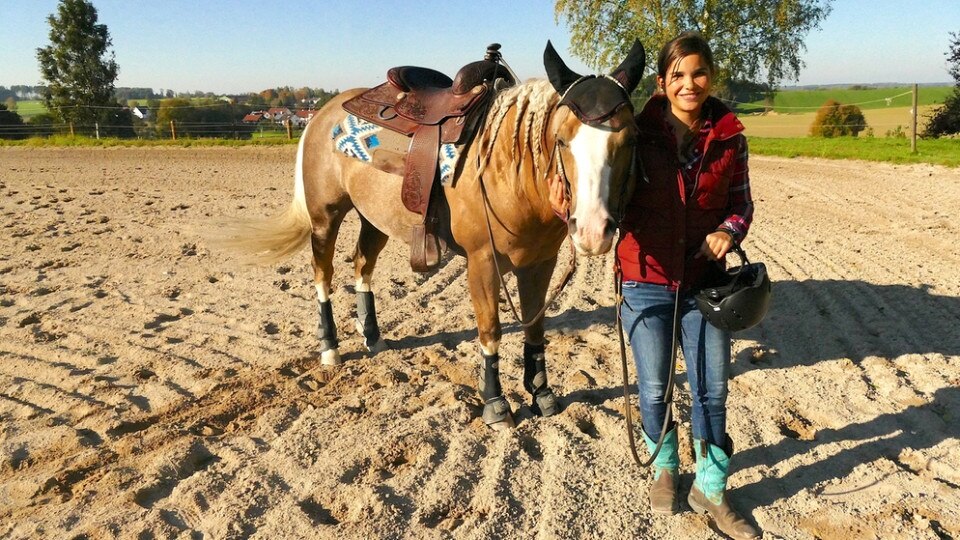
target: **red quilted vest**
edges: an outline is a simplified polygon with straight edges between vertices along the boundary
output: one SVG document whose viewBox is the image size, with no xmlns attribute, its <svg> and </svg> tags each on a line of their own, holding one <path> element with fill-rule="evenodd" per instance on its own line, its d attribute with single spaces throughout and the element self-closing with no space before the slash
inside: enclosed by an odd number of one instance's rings
<svg viewBox="0 0 960 540">
<path fill-rule="evenodd" d="M 664 95 L 656 95 L 650 99 L 636 119 L 640 130 L 637 155 L 649 181 L 638 178 L 634 194 L 627 206 L 621 228 L 622 238 L 617 249 L 623 280 L 666 285 L 674 289 L 682 279 L 684 289 L 697 287 L 712 263 L 704 257 L 693 258 L 706 236 L 722 224 L 728 213 L 729 184 L 738 148 L 736 137 L 743 131 L 743 126 L 731 111 L 720 101 L 711 97 L 704 105 L 711 116 L 713 127 L 708 136 L 696 176 L 695 186 L 689 198 L 685 196 L 680 162 L 676 154 L 673 136 L 664 127 L 664 116 L 668 102 Z"/>
</svg>

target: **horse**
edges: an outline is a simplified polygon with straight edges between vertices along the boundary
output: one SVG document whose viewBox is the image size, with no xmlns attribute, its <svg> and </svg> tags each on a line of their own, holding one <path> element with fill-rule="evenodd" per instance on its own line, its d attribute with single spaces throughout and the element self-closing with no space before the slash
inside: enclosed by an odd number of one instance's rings
<svg viewBox="0 0 960 540">
<path fill-rule="evenodd" d="M 543 313 L 549 284 L 562 243 L 568 235 L 577 253 L 587 256 L 602 255 L 611 249 L 620 211 L 632 191 L 636 127 L 629 97 L 641 78 L 646 54 L 637 40 L 623 62 L 608 75 L 581 76 L 568 68 L 548 40 L 543 57 L 549 80 L 532 80 L 498 91 L 471 142 L 464 148 L 463 163 L 451 184 L 443 187 L 440 234 L 449 249 L 467 259 L 467 280 L 476 320 L 481 358 L 479 388 L 484 404 L 482 418 L 493 430 L 514 427 L 512 410 L 500 387 L 498 348 L 503 335 L 497 309 L 503 273 L 515 273 L 524 325 L 524 388 L 532 395 L 531 410 L 543 417 L 559 413 L 561 404 L 547 383 Z M 262 263 L 277 263 L 310 243 L 319 315 L 318 335 L 322 365 L 341 364 L 331 300 L 334 246 L 344 217 L 354 209 L 359 215 L 360 228 L 353 258 L 358 329 L 369 352 L 376 353 L 387 348 L 377 324 L 372 283 L 378 256 L 390 237 L 410 243 L 412 228 L 420 223 L 420 216 L 406 209 L 401 202 L 401 177 L 376 169 L 334 149 L 330 134 L 344 114 L 341 105 L 366 89 L 341 92 L 311 120 L 301 136 L 297 151 L 293 200 L 286 211 L 276 216 L 234 226 L 223 233 L 232 247 L 242 249 Z M 565 220 L 557 215 L 549 202 L 547 178 L 561 174 L 571 203 Z"/>
</svg>

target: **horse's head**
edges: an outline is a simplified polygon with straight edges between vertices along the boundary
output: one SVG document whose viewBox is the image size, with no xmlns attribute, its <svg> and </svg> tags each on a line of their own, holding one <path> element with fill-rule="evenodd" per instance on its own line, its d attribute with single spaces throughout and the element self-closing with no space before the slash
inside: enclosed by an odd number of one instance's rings
<svg viewBox="0 0 960 540">
<path fill-rule="evenodd" d="M 641 79 L 645 63 L 645 52 L 639 41 L 635 42 L 627 57 L 610 75 L 594 76 L 581 76 L 568 68 L 548 41 L 544 56 L 544 63 L 552 86 L 562 97 L 548 127 L 556 138 L 558 170 L 566 183 L 570 198 L 570 217 L 568 225 L 572 241 L 577 250 L 584 255 L 599 255 L 609 251 L 624 207 L 632 194 L 634 178 L 633 170 L 637 129 L 629 96 Z"/>
</svg>

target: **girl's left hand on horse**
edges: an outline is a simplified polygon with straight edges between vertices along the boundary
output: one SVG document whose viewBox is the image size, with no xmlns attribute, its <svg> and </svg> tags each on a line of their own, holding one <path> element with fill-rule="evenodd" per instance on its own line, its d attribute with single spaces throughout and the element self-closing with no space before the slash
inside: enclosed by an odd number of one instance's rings
<svg viewBox="0 0 960 540">
<path fill-rule="evenodd" d="M 566 221 L 566 215 L 569 209 L 569 200 L 567 199 L 565 186 L 561 176 L 558 174 L 548 179 L 549 191 L 549 199 L 554 212 L 561 219 Z"/>
<path fill-rule="evenodd" d="M 723 258 L 733 245 L 733 239 L 729 232 L 723 231 L 716 231 L 707 235 L 696 257 L 704 256 L 709 260 L 714 261 Z"/>
</svg>

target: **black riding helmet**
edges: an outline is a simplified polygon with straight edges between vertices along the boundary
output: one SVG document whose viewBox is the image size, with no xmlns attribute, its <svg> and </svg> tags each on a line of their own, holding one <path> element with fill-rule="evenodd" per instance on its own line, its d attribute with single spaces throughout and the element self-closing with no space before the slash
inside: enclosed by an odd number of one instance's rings
<svg viewBox="0 0 960 540">
<path fill-rule="evenodd" d="M 742 265 L 726 270 L 716 285 L 703 288 L 694 297 L 700 311 L 711 324 L 720 329 L 733 332 L 744 330 L 753 327 L 763 319 L 769 308 L 772 287 L 764 263 L 750 263 L 742 249 L 735 244 L 732 251 L 740 257 Z"/>
</svg>

